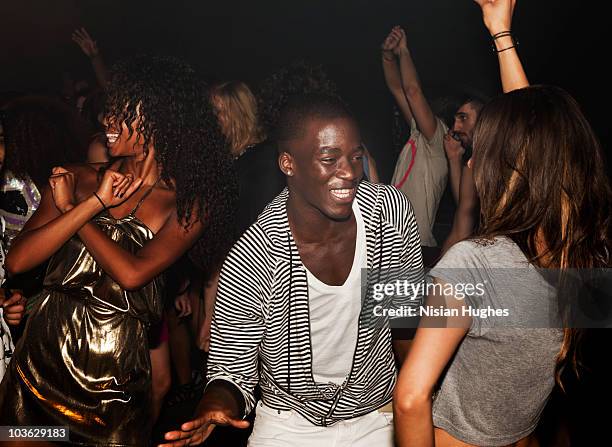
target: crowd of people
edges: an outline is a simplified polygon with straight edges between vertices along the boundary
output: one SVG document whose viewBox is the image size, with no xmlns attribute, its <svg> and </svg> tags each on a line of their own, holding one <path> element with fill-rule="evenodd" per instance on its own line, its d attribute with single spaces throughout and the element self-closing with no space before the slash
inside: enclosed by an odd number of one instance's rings
<svg viewBox="0 0 612 447">
<path fill-rule="evenodd" d="M 581 298 L 564 286 L 570 269 L 609 269 L 612 256 L 612 193 L 601 146 L 576 101 L 559 87 L 529 84 L 511 27 L 516 0 L 476 0 L 499 62 L 502 94 L 493 98 L 464 94 L 450 117 L 441 116 L 424 93 L 404 30 L 396 25 L 381 42 L 383 79 L 411 133 L 400 153 L 389 185 L 379 177 L 376 162 L 365 146 L 356 117 L 322 68 L 297 62 L 272 74 L 257 89 L 235 80 L 210 83 L 188 63 L 172 57 L 135 56 L 107 67 L 93 38 L 82 28 L 72 38 L 90 60 L 97 82 L 66 80 L 61 97 L 15 95 L 0 102 L 1 216 L 2 229 L 0 317 L 0 426 L 60 426 L 69 428 L 69 442 L 81 445 L 150 446 L 161 409 L 183 400 L 199 401 L 195 413 L 155 442 L 172 447 L 205 443 L 217 425 L 251 431 L 247 446 L 541 446 L 536 429 L 554 388 L 563 389 L 565 376 L 578 371 L 580 346 L 586 330 L 574 320 Z M 446 189 L 457 205 L 452 228 L 444 241 L 434 237 L 437 212 Z M 465 292 L 468 284 L 483 293 Z"/>
</svg>

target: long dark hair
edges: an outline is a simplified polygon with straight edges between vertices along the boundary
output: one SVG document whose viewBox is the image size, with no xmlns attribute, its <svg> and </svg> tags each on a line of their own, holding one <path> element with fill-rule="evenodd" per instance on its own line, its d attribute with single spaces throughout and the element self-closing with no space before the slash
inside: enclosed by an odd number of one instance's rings
<svg viewBox="0 0 612 447">
<path fill-rule="evenodd" d="M 6 160 L 5 165 L 16 177 L 24 179 L 29 177 L 39 188 L 46 183 L 53 167 L 71 163 L 85 162 L 87 147 L 91 131 L 86 121 L 80 118 L 76 110 L 53 98 L 38 96 L 28 96 L 12 101 L 4 110 L 2 118 L 2 124 L 6 148 Z"/>
<path fill-rule="evenodd" d="M 610 267 L 612 251 L 612 193 L 606 172 L 604 156 L 598 140 L 576 101 L 562 89 L 550 86 L 534 86 L 510 92 L 493 100 L 484 107 L 475 130 L 473 164 L 475 185 L 480 197 L 481 223 L 478 238 L 490 239 L 499 236 L 507 236 L 517 244 L 532 264 L 543 268 L 566 269 L 589 269 Z M 565 365 L 571 364 L 576 371 L 578 361 L 578 344 L 584 331 L 566 326 L 563 344 L 557 362 L 557 383 Z M 563 303 L 560 297 L 561 316 L 567 315 L 566 308 L 574 303 Z"/>
<path fill-rule="evenodd" d="M 130 130 L 133 123 L 144 141 L 144 146 L 154 143 L 156 159 L 161 166 L 162 178 L 166 183 L 175 185 L 178 219 L 187 227 L 199 219 L 205 226 L 204 235 L 190 252 L 191 257 L 199 266 L 208 271 L 215 268 L 226 253 L 232 241 L 228 228 L 232 228 L 237 197 L 237 188 L 230 154 L 209 100 L 209 88 L 189 64 L 172 58 L 152 56 L 136 56 L 116 64 L 111 71 L 111 78 L 106 93 L 107 97 L 105 115 L 111 126 L 124 122 Z"/>
</svg>

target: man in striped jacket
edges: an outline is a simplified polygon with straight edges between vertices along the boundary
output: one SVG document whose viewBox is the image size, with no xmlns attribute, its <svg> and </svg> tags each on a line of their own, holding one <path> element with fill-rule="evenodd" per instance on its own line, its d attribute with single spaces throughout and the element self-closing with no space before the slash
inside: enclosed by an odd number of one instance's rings
<svg viewBox="0 0 612 447">
<path fill-rule="evenodd" d="M 204 440 L 216 425 L 249 426 L 243 419 L 256 407 L 256 418 L 248 446 L 393 446 L 392 415 L 377 411 L 391 401 L 396 373 L 389 326 L 381 309 L 415 307 L 421 305 L 421 294 L 393 293 L 384 307 L 372 293 L 373 289 L 381 291 L 391 272 L 412 284 L 422 284 L 423 268 L 418 231 L 410 202 L 402 193 L 393 187 L 362 181 L 364 151 L 356 123 L 344 104 L 335 99 L 316 96 L 306 96 L 293 99 L 285 109 L 277 130 L 280 168 L 287 177 L 288 186 L 265 210 L 234 246 L 222 268 L 212 324 L 208 377 L 209 381 L 195 419 L 182 425 L 181 430 L 165 434 L 170 446 L 194 445 Z M 256 404 L 254 391 L 257 384 L 261 387 L 262 400 Z"/>
</svg>

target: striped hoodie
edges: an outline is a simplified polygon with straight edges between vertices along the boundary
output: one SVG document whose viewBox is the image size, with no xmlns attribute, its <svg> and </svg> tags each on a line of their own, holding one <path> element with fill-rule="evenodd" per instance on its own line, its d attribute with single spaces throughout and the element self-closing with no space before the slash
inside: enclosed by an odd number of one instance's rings
<svg viewBox="0 0 612 447">
<path fill-rule="evenodd" d="M 233 247 L 222 268 L 212 322 L 207 381 L 224 380 L 230 382 L 240 390 L 245 400 L 245 417 L 255 406 L 254 387 L 260 384 L 263 402 L 272 409 L 294 410 L 315 425 L 327 426 L 339 421 L 364 415 L 386 404 L 391 400 L 396 378 L 396 372 L 388 323 L 381 317 L 375 317 L 372 309 L 378 302 L 371 298 L 371 284 L 380 282 L 381 272 L 391 271 L 400 272 L 403 279 L 421 283 L 423 279 L 423 267 L 418 230 L 411 204 L 405 195 L 394 187 L 362 181 L 355 197 L 365 223 L 368 269 L 362 274 L 362 308 L 359 320 L 357 343 L 350 374 L 342 385 L 318 384 L 313 380 L 307 275 L 289 226 L 286 204 L 289 193 L 287 188 L 273 200 Z M 393 305 L 419 306 L 422 302 L 422 296 L 402 296 L 394 299 Z"/>
</svg>

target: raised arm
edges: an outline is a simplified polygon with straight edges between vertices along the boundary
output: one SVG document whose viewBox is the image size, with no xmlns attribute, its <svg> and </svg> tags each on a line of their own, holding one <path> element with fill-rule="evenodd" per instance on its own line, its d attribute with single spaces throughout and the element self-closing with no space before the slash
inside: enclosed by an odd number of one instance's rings
<svg viewBox="0 0 612 447">
<path fill-rule="evenodd" d="M 381 47 L 382 61 L 384 75 L 387 86 L 394 98 L 399 109 L 407 122 L 410 123 L 413 117 L 412 113 L 402 86 L 402 81 L 398 64 L 398 45 L 402 36 L 400 27 L 396 26 L 391 31 L 384 41 Z"/>
<path fill-rule="evenodd" d="M 77 29 L 73 32 L 72 39 L 81 49 L 85 55 L 89 57 L 93 69 L 98 83 L 103 89 L 108 81 L 108 71 L 97 46 L 97 42 L 93 40 L 84 27 L 81 28 Z"/>
<path fill-rule="evenodd" d="M 483 21 L 494 41 L 499 62 L 502 87 L 504 93 L 529 86 L 529 83 L 516 49 L 513 39 L 509 32 L 511 32 L 512 16 L 515 8 L 516 0 L 475 0 L 482 9 Z"/>
<path fill-rule="evenodd" d="M 397 47 L 397 51 L 399 58 L 400 71 L 402 82 L 402 86 L 412 113 L 416 122 L 417 127 L 427 140 L 431 140 L 435 134 L 437 122 L 432 110 L 423 93 L 415 65 L 414 65 L 407 43 L 405 32 L 400 28 L 401 37 Z"/>
</svg>

